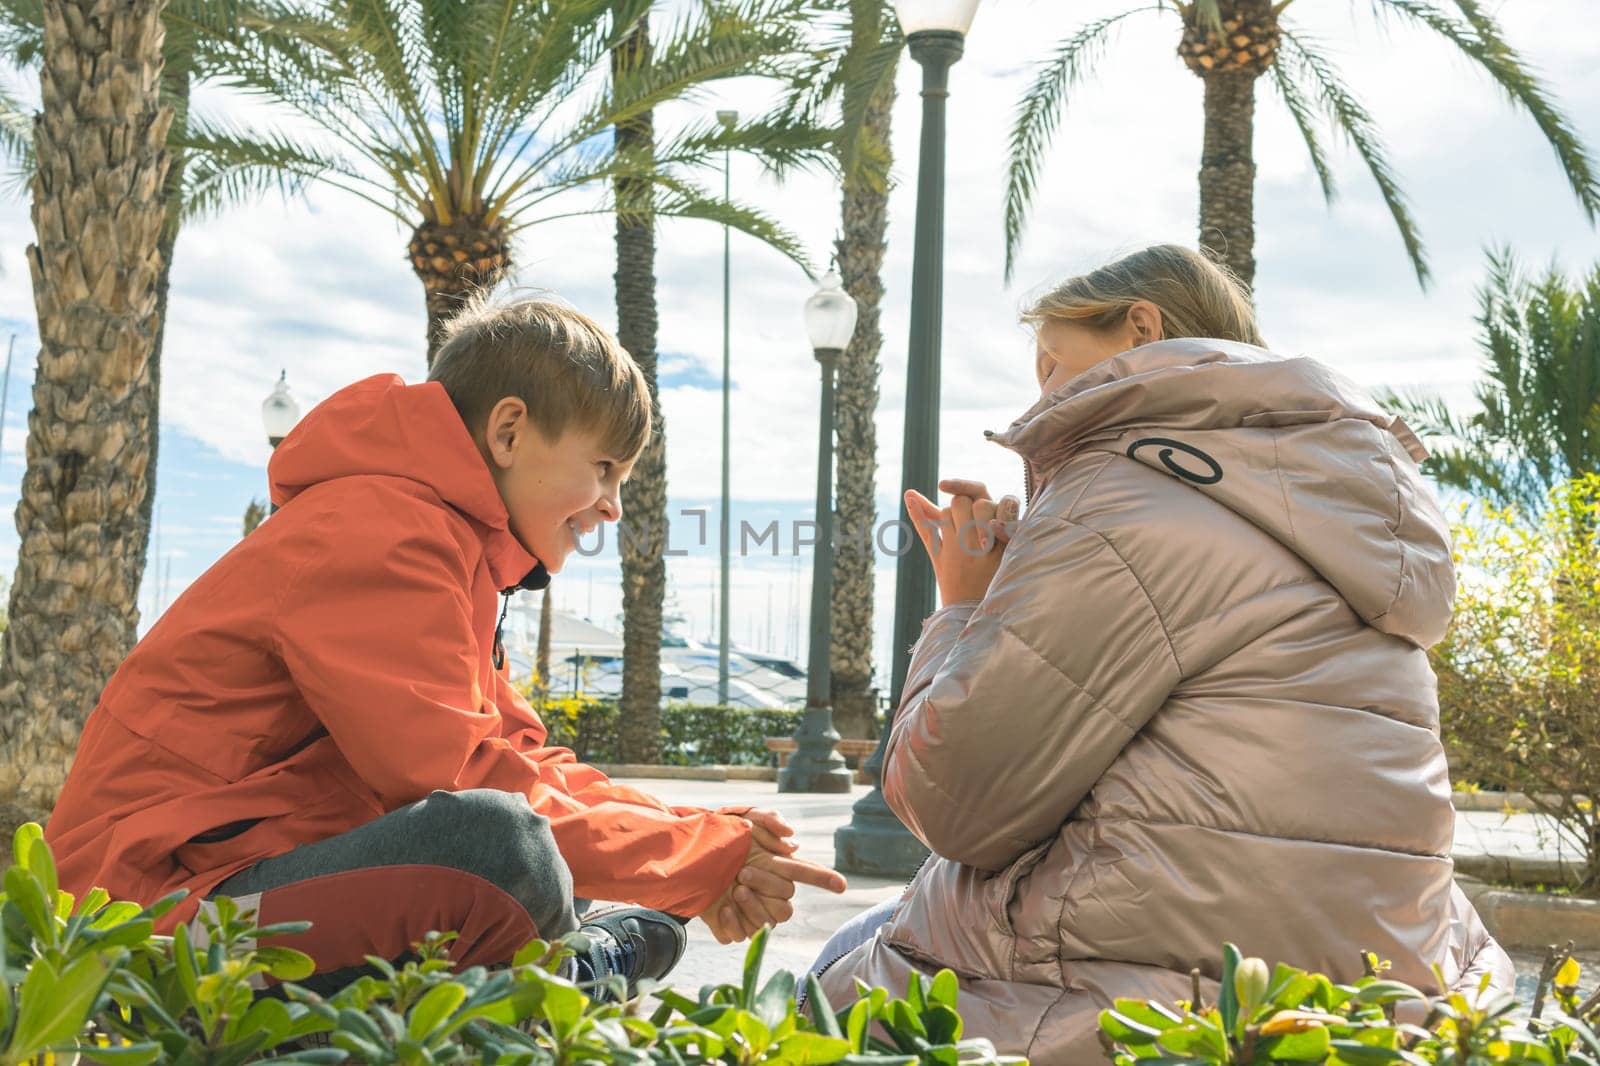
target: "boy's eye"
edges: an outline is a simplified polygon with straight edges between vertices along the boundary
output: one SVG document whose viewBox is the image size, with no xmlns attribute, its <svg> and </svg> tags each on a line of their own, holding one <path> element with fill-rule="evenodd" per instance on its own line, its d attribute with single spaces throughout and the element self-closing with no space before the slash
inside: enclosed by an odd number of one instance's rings
<svg viewBox="0 0 1600 1066">
<path fill-rule="evenodd" d="M 609 476 L 611 472 L 613 465 L 610 461 L 602 460 L 597 463 L 597 465 L 600 469 L 602 476 Z"/>
</svg>

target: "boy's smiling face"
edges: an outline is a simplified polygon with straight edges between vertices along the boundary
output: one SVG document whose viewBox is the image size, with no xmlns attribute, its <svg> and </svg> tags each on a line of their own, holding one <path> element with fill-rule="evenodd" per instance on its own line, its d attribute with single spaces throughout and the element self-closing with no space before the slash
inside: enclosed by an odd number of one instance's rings
<svg viewBox="0 0 1600 1066">
<path fill-rule="evenodd" d="M 481 446 L 509 516 L 511 530 L 524 547 L 553 574 L 559 572 L 580 538 L 606 522 L 616 522 L 621 516 L 620 486 L 632 471 L 632 461 L 606 453 L 600 431 L 571 425 L 554 441 L 549 440 L 530 421 L 526 405 L 516 397 L 500 400 L 489 413 Z"/>
</svg>

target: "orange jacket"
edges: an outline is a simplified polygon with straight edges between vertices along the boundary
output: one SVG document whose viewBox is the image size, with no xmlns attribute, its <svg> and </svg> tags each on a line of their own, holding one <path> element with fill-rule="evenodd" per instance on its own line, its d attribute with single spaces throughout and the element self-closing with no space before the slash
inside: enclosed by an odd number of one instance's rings
<svg viewBox="0 0 1600 1066">
<path fill-rule="evenodd" d="M 165 925 L 188 918 L 200 898 L 228 876 L 262 859 L 344 832 L 440 789 L 491 788 L 527 794 L 534 809 L 548 817 L 580 897 L 638 903 L 686 916 L 700 913 L 732 882 L 749 849 L 750 827 L 735 815 L 668 806 L 577 762 L 569 750 L 545 747 L 546 727 L 491 661 L 499 591 L 514 589 L 537 564 L 508 529 L 508 515 L 476 446 L 440 384 L 409 385 L 383 374 L 351 385 L 311 411 L 278 448 L 269 467 L 277 513 L 220 559 L 170 607 L 112 677 L 86 724 L 75 762 L 47 828 L 64 887 L 79 895 L 98 884 L 118 898 L 149 902 L 179 887 L 191 894 Z"/>
</svg>

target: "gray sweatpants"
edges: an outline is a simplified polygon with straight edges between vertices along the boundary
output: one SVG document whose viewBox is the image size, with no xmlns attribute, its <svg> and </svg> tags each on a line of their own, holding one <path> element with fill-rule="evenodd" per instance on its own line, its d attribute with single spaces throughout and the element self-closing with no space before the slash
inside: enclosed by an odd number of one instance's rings
<svg viewBox="0 0 1600 1066">
<path fill-rule="evenodd" d="M 450 954 L 461 965 L 505 963 L 532 938 L 552 940 L 577 929 L 579 908 L 574 899 L 571 874 L 556 845 L 547 819 L 535 813 L 524 795 L 485 789 L 456 792 L 439 791 L 348 832 L 263 860 L 221 883 L 210 895 L 231 897 L 258 912 L 260 924 L 307 920 L 314 924 L 307 934 L 272 941 L 307 952 L 317 961 L 317 976 L 303 985 L 337 987 L 362 972 L 368 954 L 392 960 L 404 957 L 430 930 L 459 933 Z"/>
</svg>

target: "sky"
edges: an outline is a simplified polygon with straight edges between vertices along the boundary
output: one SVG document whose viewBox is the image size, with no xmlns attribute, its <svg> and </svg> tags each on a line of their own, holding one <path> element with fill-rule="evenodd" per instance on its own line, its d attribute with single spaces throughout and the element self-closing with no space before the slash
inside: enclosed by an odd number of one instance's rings
<svg viewBox="0 0 1600 1066">
<path fill-rule="evenodd" d="M 1263 80 L 1257 89 L 1256 294 L 1264 336 L 1278 352 L 1313 355 L 1368 386 L 1431 390 L 1467 407 L 1480 369 L 1473 321 L 1488 248 L 1506 244 L 1529 266 L 1586 270 L 1600 261 L 1600 242 L 1533 123 L 1445 41 L 1353 1 L 1297 0 L 1284 18 L 1323 46 L 1377 121 L 1428 248 L 1434 283 L 1421 290 L 1375 186 L 1349 145 L 1327 137 L 1340 197 L 1328 208 L 1288 112 Z M 961 62 L 950 72 L 940 471 L 1020 494 L 1020 463 L 982 435 L 1005 426 L 1034 400 L 1031 339 L 1017 312 L 1052 283 L 1154 242 L 1195 242 L 1202 86 L 1175 55 L 1179 26 L 1171 7 L 1126 19 L 1088 81 L 1075 92 L 1052 145 L 1013 284 L 1003 281 L 1003 178 L 1013 109 L 1035 66 L 1081 24 L 1130 6 L 1122 0 L 982 0 Z M 246 504 L 265 493 L 266 443 L 258 409 L 281 371 L 304 408 L 367 374 L 393 371 L 414 382 L 425 376 L 423 291 L 404 258 L 407 231 L 383 211 L 335 189 L 289 202 L 271 198 L 186 227 L 176 249 L 164 361 L 156 540 L 140 601 L 146 626 L 235 541 Z M 812 513 L 820 386 L 799 313 L 813 286 L 797 265 L 738 233 L 732 237 L 732 484 L 734 525 L 781 523 L 777 555 L 766 541 L 741 557 L 736 531 L 730 618 L 734 641 L 803 659 L 812 555 L 792 534 Z M 690 638 L 714 634 L 720 440 L 722 230 L 702 222 L 666 221 L 658 236 L 659 345 L 674 545 L 686 552 L 669 560 L 670 604 Z M 893 128 L 895 167 L 885 272 L 878 492 L 882 517 L 898 495 L 919 119 L 918 71 L 903 62 Z M 1583 138 L 1600 153 L 1600 37 L 1590 0 L 1526 0 L 1492 4 L 1510 41 L 1533 64 Z M 26 201 L 0 201 L 0 327 L 16 333 L 0 449 L 0 510 L 15 511 L 37 337 L 25 251 L 33 235 Z M 553 221 L 525 230 L 515 247 L 516 287 L 553 292 L 614 326 L 612 226 L 604 216 Z M 750 160 L 732 161 L 733 195 L 765 208 L 797 232 L 822 267 L 838 226 L 838 187 L 823 174 L 791 176 L 780 185 Z M 552 587 L 557 607 L 614 626 L 621 606 L 614 543 L 592 557 L 574 558 Z M 771 99 L 771 87 L 744 80 L 660 111 L 659 129 L 727 107 L 754 114 Z M 886 676 L 895 557 L 880 553 L 875 644 Z M 199 102 L 213 113 L 267 121 L 272 113 L 222 92 L 203 91 Z M 0 522 L 0 573 L 13 571 L 18 539 L 13 524 Z M 10 79 L 26 95 L 27 74 Z"/>
</svg>

